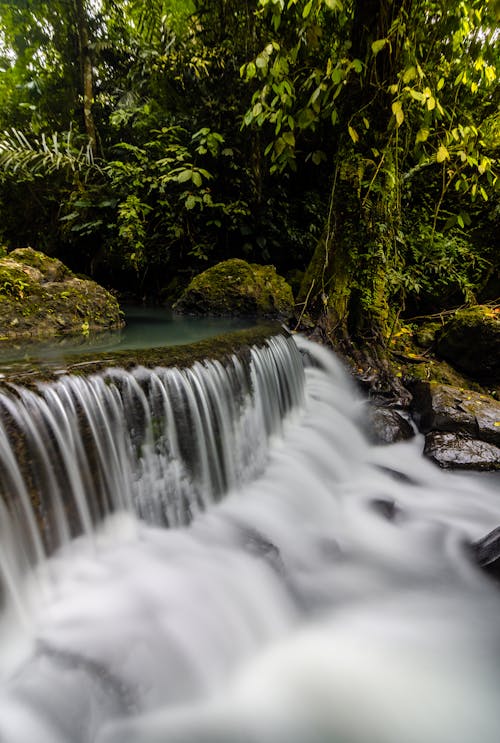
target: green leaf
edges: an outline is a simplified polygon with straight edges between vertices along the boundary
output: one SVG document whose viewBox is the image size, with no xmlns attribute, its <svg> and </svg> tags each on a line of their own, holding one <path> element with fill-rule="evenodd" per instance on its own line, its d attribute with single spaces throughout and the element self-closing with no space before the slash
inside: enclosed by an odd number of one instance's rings
<svg viewBox="0 0 500 743">
<path fill-rule="evenodd" d="M 293 147 L 295 146 L 295 137 L 292 131 L 287 131 L 283 133 L 282 137 L 285 142 L 288 146 Z"/>
<path fill-rule="evenodd" d="M 402 109 L 401 103 L 399 101 L 395 101 L 392 105 L 392 111 L 396 119 L 397 127 L 401 126 L 404 120 L 404 113 Z"/>
<path fill-rule="evenodd" d="M 309 15 L 312 7 L 313 1 L 314 0 L 309 0 L 306 4 L 303 10 L 302 16 L 305 20 Z"/>
<path fill-rule="evenodd" d="M 441 163 L 450 158 L 449 152 L 448 152 L 447 148 L 443 145 L 441 145 L 438 149 L 436 155 L 436 159 L 438 163 Z"/>
<path fill-rule="evenodd" d="M 193 171 L 190 169 L 185 169 L 187 170 L 182 170 L 177 176 L 177 181 L 178 183 L 182 183 L 187 182 L 187 181 L 192 179 L 192 175 Z"/>
<path fill-rule="evenodd" d="M 192 171 L 192 178 L 191 176 L 192 181 L 195 186 L 200 187 L 202 184 L 202 178 L 201 174 L 197 171 Z"/>
<path fill-rule="evenodd" d="M 361 73 L 363 68 L 363 64 L 361 60 L 359 59 L 354 59 L 352 62 L 352 66 L 357 74 Z"/>
<path fill-rule="evenodd" d="M 417 145 L 418 143 L 427 141 L 429 134 L 429 129 L 425 128 L 421 128 L 418 132 L 416 136 L 416 141 Z"/>
<path fill-rule="evenodd" d="M 413 80 L 417 77 L 417 72 L 415 67 L 411 66 L 404 71 L 403 76 L 403 82 L 406 84 Z"/>
<path fill-rule="evenodd" d="M 359 136 L 355 129 L 351 126 L 349 124 L 348 129 L 348 131 L 350 136 L 352 140 L 355 145 L 359 140 Z"/>
<path fill-rule="evenodd" d="M 374 41 L 371 45 L 372 52 L 375 56 L 376 55 L 389 43 L 387 38 L 382 38 L 384 39 L 379 39 Z"/>
</svg>

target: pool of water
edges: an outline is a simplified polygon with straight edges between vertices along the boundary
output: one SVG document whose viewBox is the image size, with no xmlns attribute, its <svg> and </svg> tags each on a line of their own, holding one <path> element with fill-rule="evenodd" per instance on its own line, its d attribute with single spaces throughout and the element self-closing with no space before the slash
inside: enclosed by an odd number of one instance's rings
<svg viewBox="0 0 500 743">
<path fill-rule="evenodd" d="M 122 350 L 138 350 L 148 348 L 172 346 L 191 343 L 216 335 L 250 327 L 255 324 L 252 319 L 229 318 L 199 318 L 179 316 L 164 308 L 158 308 L 130 306 L 124 308 L 126 326 L 120 330 L 91 333 L 87 335 L 65 335 L 43 341 L 28 340 L 24 339 L 16 342 L 0 343 L 0 368 L 4 369 L 14 362 L 24 361 L 33 364 L 43 364 L 56 362 L 82 353 L 103 352 Z"/>
</svg>

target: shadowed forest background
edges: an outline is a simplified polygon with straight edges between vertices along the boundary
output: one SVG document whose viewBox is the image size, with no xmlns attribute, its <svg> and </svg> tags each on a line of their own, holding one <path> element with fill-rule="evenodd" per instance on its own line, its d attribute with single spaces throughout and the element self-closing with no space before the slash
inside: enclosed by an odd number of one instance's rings
<svg viewBox="0 0 500 743">
<path fill-rule="evenodd" d="M 327 314 L 337 335 L 373 342 L 386 340 L 399 320 L 500 296 L 498 160 L 500 150 L 498 2 L 424 0 L 54 0 L 0 1 L 0 242 L 6 250 L 30 246 L 61 259 L 71 267 L 123 293 L 152 301 L 173 302 L 194 274 L 230 256 L 275 266 L 293 287 L 299 316 Z"/>
</svg>

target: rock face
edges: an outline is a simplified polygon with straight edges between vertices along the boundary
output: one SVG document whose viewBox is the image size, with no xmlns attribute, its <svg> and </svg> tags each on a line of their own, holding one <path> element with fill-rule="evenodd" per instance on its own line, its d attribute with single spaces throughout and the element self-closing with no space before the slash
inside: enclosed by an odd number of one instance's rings
<svg viewBox="0 0 500 743">
<path fill-rule="evenodd" d="M 415 420 L 421 431 L 426 434 L 426 443 L 424 452 L 442 467 L 491 470 L 500 469 L 500 402 L 487 395 L 446 385 L 429 382 L 419 382 L 414 386 L 412 407 Z"/>
<path fill-rule="evenodd" d="M 454 366 L 468 374 L 475 379 L 497 383 L 500 379 L 500 307 L 493 308 L 486 306 L 479 306 L 457 311 L 436 336 L 436 353 Z"/>
<path fill-rule="evenodd" d="M 14 340 L 18 338 L 41 338 L 54 336 L 64 332 L 85 333 L 95 329 L 120 328 L 123 324 L 118 303 L 112 295 L 93 281 L 78 278 L 60 261 L 30 248 L 16 249 L 0 260 L 0 340 Z"/>
<path fill-rule="evenodd" d="M 500 581 L 500 528 L 499 526 L 483 538 L 472 544 L 473 553 L 478 563 L 487 574 L 498 581 Z"/>
<path fill-rule="evenodd" d="M 410 423 L 401 415 L 397 411 L 388 408 L 374 407 L 369 412 L 369 428 L 368 430 L 371 440 L 378 444 L 387 444 L 409 439 L 414 436 L 414 432 Z"/>
<path fill-rule="evenodd" d="M 277 274 L 274 267 L 251 264 L 239 259 L 231 259 L 213 266 L 195 277 L 181 296 L 173 309 L 188 314 L 246 316 L 252 316 L 274 318 L 286 318 L 293 313 L 294 302 L 291 289 L 284 279 Z"/>
<path fill-rule="evenodd" d="M 500 448 L 492 444 L 458 433 L 449 433 L 433 431 L 426 435 L 424 454 L 430 458 L 443 468 L 466 469 L 479 471 L 500 470 Z"/>
</svg>

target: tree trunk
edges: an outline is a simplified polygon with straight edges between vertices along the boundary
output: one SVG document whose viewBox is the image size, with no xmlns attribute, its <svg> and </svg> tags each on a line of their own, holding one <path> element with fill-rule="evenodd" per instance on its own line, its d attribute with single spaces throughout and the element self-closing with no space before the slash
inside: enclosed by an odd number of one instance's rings
<svg viewBox="0 0 500 743">
<path fill-rule="evenodd" d="M 323 312 L 329 316 L 329 324 L 339 340 L 349 338 L 373 345 L 384 345 L 393 324 L 389 302 L 389 271 L 397 261 L 395 249 L 400 217 L 397 159 L 398 142 L 396 129 L 390 129 L 391 105 L 386 92 L 393 78 L 400 49 L 395 41 L 374 57 L 371 53 L 371 42 L 386 37 L 396 15 L 405 1 L 375 0 L 357 0 L 351 37 L 354 56 L 367 61 L 368 65 L 363 80 L 355 77 L 345 91 L 341 119 L 350 122 L 358 111 L 371 107 L 370 129 L 364 136 L 363 147 L 356 145 L 344 133 L 336 157 L 336 166 L 327 222 L 303 281 L 299 295 L 299 302 L 314 315 Z M 372 147 L 380 151 L 378 166 L 373 164 Z"/>
<path fill-rule="evenodd" d="M 93 155 L 97 155 L 97 134 L 94 120 L 92 110 L 94 96 L 93 89 L 93 71 L 88 24 L 84 4 L 84 0 L 74 0 L 74 4 L 77 22 L 78 37 L 83 99 L 83 115 L 85 130 L 89 139 L 90 147 Z"/>
</svg>

